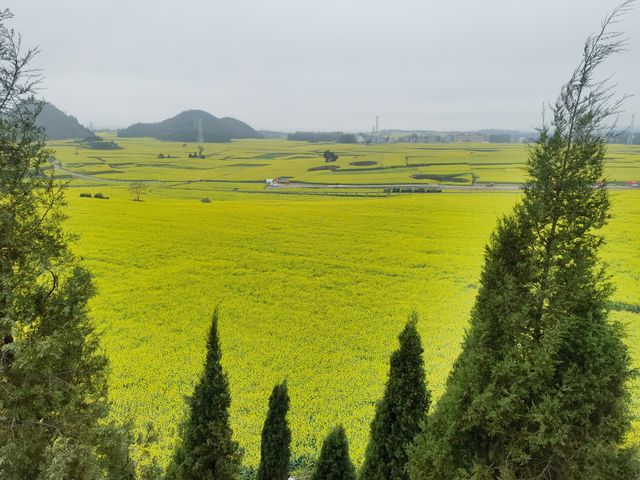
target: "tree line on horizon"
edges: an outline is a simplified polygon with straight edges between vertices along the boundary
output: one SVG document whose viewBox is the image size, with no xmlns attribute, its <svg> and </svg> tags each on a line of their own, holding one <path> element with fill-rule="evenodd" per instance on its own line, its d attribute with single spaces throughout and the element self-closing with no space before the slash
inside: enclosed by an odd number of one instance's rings
<svg viewBox="0 0 640 480">
<path fill-rule="evenodd" d="M 607 84 L 594 79 L 594 73 L 605 59 L 624 48 L 618 33 L 608 31 L 634 2 L 627 0 L 607 18 L 601 31 L 587 40 L 581 61 L 551 109 L 551 122 L 541 127 L 539 140 L 530 149 L 527 181 L 521 201 L 501 219 L 486 248 L 479 289 L 460 353 L 451 370 L 442 397 L 432 404 L 415 313 L 410 315 L 392 355 L 385 390 L 376 407 L 363 465 L 357 470 L 350 459 L 346 432 L 339 424 L 326 436 L 311 475 L 314 480 L 529 480 L 640 479 L 638 449 L 624 443 L 631 426 L 629 381 L 635 376 L 622 325 L 607 316 L 612 287 L 598 252 L 604 241 L 600 231 L 609 218 L 609 196 L 602 181 L 606 143 L 610 133 L 605 124 L 620 108 Z M 222 354 L 218 332 L 219 310 L 213 312 L 203 372 L 191 396 L 172 460 L 165 472 L 155 461 L 142 462 L 131 455 L 132 435 L 130 425 L 110 419 L 106 360 L 86 308 L 94 292 L 91 276 L 68 246 L 73 239 L 64 230 L 64 187 L 47 168 L 49 155 L 43 130 L 37 126 L 34 93 L 40 77 L 28 66 L 38 50 L 22 51 L 16 34 L 5 25 L 12 13 L 0 11 L 0 198 L 0 478 L 16 480 L 175 480 L 230 480 L 254 474 L 242 466 L 242 450 L 233 437 L 229 415 L 229 380 L 221 365 Z M 262 432 L 261 459 L 254 477 L 260 480 L 287 480 L 291 470 L 291 432 L 286 419 L 290 404 L 286 380 L 273 388 Z"/>
<path fill-rule="evenodd" d="M 292 141 L 307 141 L 313 143 L 324 143 L 331 142 L 347 144 L 351 144 L 358 143 L 355 134 L 336 131 L 337 132 L 323 132 L 301 131 L 296 132 L 287 134 L 287 140 Z"/>
</svg>

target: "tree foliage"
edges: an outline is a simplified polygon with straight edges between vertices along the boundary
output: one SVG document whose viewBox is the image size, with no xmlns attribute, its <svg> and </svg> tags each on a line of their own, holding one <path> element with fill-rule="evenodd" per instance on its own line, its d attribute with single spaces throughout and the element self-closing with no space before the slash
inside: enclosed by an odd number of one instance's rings
<svg viewBox="0 0 640 480">
<path fill-rule="evenodd" d="M 339 159 L 338 155 L 333 152 L 329 150 L 326 150 L 323 154 L 323 156 L 325 160 L 326 163 L 333 162 L 337 161 L 338 157 Z"/>
<path fill-rule="evenodd" d="M 134 196 L 134 201 L 138 201 L 138 202 L 142 201 L 142 195 L 146 194 L 148 191 L 147 185 L 142 182 L 135 182 L 129 185 L 129 189 L 130 193 Z"/>
<path fill-rule="evenodd" d="M 28 66 L 38 50 L 21 48 L 20 37 L 5 24 L 12 16 L 8 9 L 0 12 L 0 478 L 22 480 L 43 479 L 127 479 L 133 476 L 133 466 L 128 454 L 128 434 L 108 420 L 107 381 L 107 360 L 99 349 L 98 339 L 87 313 L 87 302 L 94 292 L 90 274 L 82 268 L 69 249 L 70 236 L 62 229 L 64 200 L 63 186 L 54 179 L 52 171 L 47 169 L 51 152 L 46 148 L 43 130 L 37 127 L 36 119 L 43 105 L 33 98 L 40 76 Z"/>
<path fill-rule="evenodd" d="M 348 443 L 344 429 L 341 425 L 332 430 L 325 439 L 323 443 L 318 461 L 313 475 L 312 480 L 356 480 L 356 473 L 355 468 L 349 457 L 349 450 Z"/>
<path fill-rule="evenodd" d="M 430 393 L 427 389 L 422 355 L 423 351 L 420 338 L 416 328 L 417 322 L 417 314 L 413 312 L 399 337 L 399 348 L 391 355 L 389 376 L 383 397 L 378 405 L 371 426 L 371 434 L 360 476 L 362 480 L 408 479 L 406 468 L 408 459 L 406 450 L 420 431 L 421 426 L 426 417 L 430 403 Z"/>
<path fill-rule="evenodd" d="M 219 307 L 215 308 L 207 343 L 207 350 L 204 368 L 199 381 L 189 402 L 190 411 L 188 417 L 181 428 L 181 439 L 167 472 L 167 478 L 179 480 L 229 480 L 239 477 L 241 458 L 241 454 L 238 445 L 232 438 L 232 430 L 229 423 L 229 409 L 231 402 L 228 379 L 222 368 L 221 361 L 222 356 L 218 334 Z"/>
<path fill-rule="evenodd" d="M 602 174 L 608 131 L 604 122 L 620 107 L 606 83 L 594 81 L 594 71 L 609 56 L 622 48 L 619 34 L 608 31 L 632 2 L 625 2 L 604 22 L 601 32 L 587 40 L 582 60 L 552 107 L 552 124 L 541 127 L 539 140 L 530 150 L 528 165 L 530 180 L 526 183 L 524 197 L 511 214 L 501 220 L 487 248 L 481 284 L 462 349 L 447 383 L 446 391 L 411 452 L 410 472 L 413 479 L 495 478 L 506 479 L 635 479 L 632 452 L 622 446 L 630 424 L 627 383 L 632 375 L 629 354 L 623 342 L 622 326 L 608 318 L 607 302 L 612 288 L 597 253 L 604 240 L 598 231 L 608 219 L 609 201 Z"/>
<path fill-rule="evenodd" d="M 261 458 L 257 474 L 257 480 L 284 480 L 288 478 L 290 455 L 291 434 L 286 417 L 290 404 L 286 381 L 281 384 L 275 386 L 269 400 L 269 408 L 262 432 L 261 447 Z"/>
</svg>

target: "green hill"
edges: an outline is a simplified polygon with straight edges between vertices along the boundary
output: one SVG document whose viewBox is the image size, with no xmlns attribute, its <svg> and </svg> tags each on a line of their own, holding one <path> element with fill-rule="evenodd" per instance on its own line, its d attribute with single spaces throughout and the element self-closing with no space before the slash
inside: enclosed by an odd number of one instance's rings
<svg viewBox="0 0 640 480">
<path fill-rule="evenodd" d="M 48 139 L 53 140 L 73 138 L 84 138 L 92 136 L 92 132 L 88 129 L 80 124 L 75 117 L 66 114 L 50 103 L 45 103 L 36 121 L 37 125 L 45 129 L 46 135 Z"/>
<path fill-rule="evenodd" d="M 225 142 L 235 138 L 262 138 L 261 134 L 245 123 L 230 117 L 219 118 L 201 110 L 189 110 L 158 123 L 137 123 L 117 132 L 120 137 L 152 137 L 157 139 L 170 141 L 193 142 L 198 140 L 198 125 L 201 121 L 204 142 Z"/>
</svg>

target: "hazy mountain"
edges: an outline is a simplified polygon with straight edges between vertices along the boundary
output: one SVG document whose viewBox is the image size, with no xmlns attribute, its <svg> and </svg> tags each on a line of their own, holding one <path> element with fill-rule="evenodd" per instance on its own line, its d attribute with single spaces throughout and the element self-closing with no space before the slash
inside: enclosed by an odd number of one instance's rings
<svg viewBox="0 0 640 480">
<path fill-rule="evenodd" d="M 223 142 L 235 138 L 262 138 L 261 134 L 245 123 L 230 117 L 219 118 L 201 110 L 189 110 L 158 123 L 137 123 L 117 132 L 120 137 L 151 137 L 162 140 L 189 142 L 198 141 L 198 123 L 201 122 L 204 142 Z"/>
<path fill-rule="evenodd" d="M 80 124 L 76 118 L 63 112 L 50 103 L 45 103 L 41 111 L 36 120 L 37 125 L 44 128 L 48 139 L 55 140 L 73 138 L 84 138 L 92 136 L 92 132 L 88 129 Z"/>
</svg>

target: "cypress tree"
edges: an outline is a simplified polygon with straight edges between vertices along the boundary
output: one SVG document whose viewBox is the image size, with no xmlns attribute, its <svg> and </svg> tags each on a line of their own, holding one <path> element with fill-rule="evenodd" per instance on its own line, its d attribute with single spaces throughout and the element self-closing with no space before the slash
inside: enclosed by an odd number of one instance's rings
<svg viewBox="0 0 640 480">
<path fill-rule="evenodd" d="M 241 455 L 238 444 L 232 439 L 232 430 L 229 423 L 229 409 L 231 401 L 228 378 L 221 365 L 222 354 L 218 334 L 219 308 L 215 307 L 207 343 L 207 353 L 203 372 L 188 403 L 190 409 L 188 417 L 181 427 L 181 439 L 167 472 L 167 478 L 178 480 L 228 480 L 237 479 L 240 471 Z"/>
<path fill-rule="evenodd" d="M 6 25 L 13 15 L 7 9 L 0 12 L 0 478 L 17 480 L 128 479 L 133 477 L 133 466 L 128 453 L 129 434 L 109 420 L 109 406 L 107 394 L 107 359 L 101 352 L 93 324 L 87 313 L 87 303 L 94 293 L 91 277 L 69 249 L 71 238 L 63 229 L 64 185 L 58 183 L 49 167 L 50 150 L 46 147 L 44 131 L 35 125 L 43 104 L 34 98 L 38 77 L 29 65 L 38 50 L 22 50 L 19 36 Z"/>
<path fill-rule="evenodd" d="M 257 474 L 257 480 L 284 480 L 288 478 L 290 455 L 291 434 L 286 417 L 290 404 L 286 381 L 281 384 L 275 386 L 269 400 L 269 408 L 262 432 L 261 447 L 261 458 Z"/>
<path fill-rule="evenodd" d="M 325 439 L 322 446 L 320 455 L 313 475 L 312 480 L 356 480 L 356 475 L 355 468 L 349 457 L 349 450 L 348 443 L 345 432 L 342 426 L 338 426 L 331 431 Z"/>
<path fill-rule="evenodd" d="M 498 225 L 486 251 L 480 287 L 462 349 L 447 382 L 446 391 L 429 419 L 427 430 L 419 436 L 409 455 L 411 479 L 576 479 L 631 479 L 637 474 L 632 452 L 622 446 L 630 423 L 627 383 L 632 375 L 629 353 L 623 342 L 622 326 L 607 317 L 607 302 L 612 288 L 597 255 L 604 238 L 597 231 L 607 222 L 609 202 L 602 178 L 607 135 L 603 122 L 618 109 L 619 103 L 611 104 L 612 92 L 604 83 L 593 81 L 594 70 L 611 54 L 621 50 L 620 36 L 607 30 L 631 4 L 627 1 L 605 21 L 601 32 L 587 40 L 582 60 L 552 108 L 552 125 L 541 127 L 539 140 L 530 150 L 528 165 L 529 177 L 522 201 Z"/>
<path fill-rule="evenodd" d="M 427 389 L 422 355 L 423 351 L 420 338 L 416 328 L 418 314 L 414 312 L 410 317 L 405 327 L 399 336 L 399 348 L 391 355 L 389 376 L 382 400 L 378 403 L 375 415 L 371 425 L 371 434 L 360 476 L 361 480 L 402 480 L 408 478 L 406 467 L 408 459 L 406 450 L 419 432 L 430 405 L 430 393 Z"/>
</svg>

